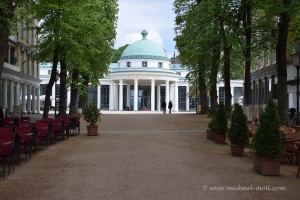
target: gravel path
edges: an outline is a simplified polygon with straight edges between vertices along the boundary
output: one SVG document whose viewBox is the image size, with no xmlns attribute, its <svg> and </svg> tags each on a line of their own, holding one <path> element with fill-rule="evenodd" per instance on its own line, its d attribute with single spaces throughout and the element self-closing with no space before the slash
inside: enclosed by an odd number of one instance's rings
<svg viewBox="0 0 300 200">
<path fill-rule="evenodd" d="M 281 164 L 281 176 L 277 177 L 262 176 L 253 170 L 248 148 L 245 156 L 240 158 L 231 156 L 228 144 L 220 145 L 206 139 L 205 131 L 209 120 L 206 116 L 201 116 L 189 113 L 165 115 L 156 113 L 157 114 L 103 114 L 100 126 L 99 136 L 90 137 L 86 136 L 85 122 L 81 124 L 82 134 L 54 144 L 45 149 L 34 154 L 28 162 L 22 161 L 21 165 L 16 167 L 14 173 L 6 177 L 5 181 L 0 181 L 0 200 L 167 200 L 238 199 L 257 199 L 261 200 L 268 199 L 300 199 L 300 178 L 295 178 L 297 165 Z"/>
</svg>

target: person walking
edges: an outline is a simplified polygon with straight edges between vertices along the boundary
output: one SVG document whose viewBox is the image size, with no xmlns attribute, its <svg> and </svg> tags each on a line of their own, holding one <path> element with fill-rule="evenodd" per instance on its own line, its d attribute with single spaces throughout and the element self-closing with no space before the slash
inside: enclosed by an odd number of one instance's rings
<svg viewBox="0 0 300 200">
<path fill-rule="evenodd" d="M 173 104 L 172 106 L 172 101 L 169 101 L 168 105 L 169 113 L 170 115 L 171 113 L 172 108 Z"/>
<path fill-rule="evenodd" d="M 164 114 L 166 114 L 166 102 L 164 101 L 162 101 L 161 106 Z"/>
</svg>

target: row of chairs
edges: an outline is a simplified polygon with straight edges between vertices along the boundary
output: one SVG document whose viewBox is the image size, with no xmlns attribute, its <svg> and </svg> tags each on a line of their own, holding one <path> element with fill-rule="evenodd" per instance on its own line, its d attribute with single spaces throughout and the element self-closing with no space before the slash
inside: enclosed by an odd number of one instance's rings
<svg viewBox="0 0 300 200">
<path fill-rule="evenodd" d="M 39 149 L 43 150 L 45 146 L 47 146 L 51 144 L 69 137 L 69 135 L 75 135 L 80 133 L 80 117 L 61 117 L 57 119 L 49 119 L 37 120 L 34 125 L 29 123 L 30 118 L 27 119 L 27 121 L 19 121 L 19 125 L 3 127 L 0 127 L 0 161 L 3 167 L 2 172 L 3 180 L 5 175 L 5 166 L 8 165 L 8 175 L 11 171 L 11 165 L 14 172 L 14 164 L 16 163 L 20 164 L 21 158 L 21 153 L 25 153 L 26 163 L 29 156 L 30 159 L 33 152 Z"/>
<path fill-rule="evenodd" d="M 10 173 L 11 169 L 11 164 L 13 167 L 13 172 L 14 170 L 14 165 L 18 159 L 18 163 L 20 163 L 20 158 L 21 152 L 24 152 L 26 156 L 26 161 L 27 163 L 28 153 L 31 158 L 31 149 L 34 135 L 31 131 L 31 127 L 27 126 L 25 127 L 21 126 L 16 128 L 8 127 L 0 127 L 0 161 L 2 164 L 2 175 L 4 180 L 5 170 L 5 164 L 8 164 L 8 174 Z"/>
<path fill-rule="evenodd" d="M 14 126 L 16 125 L 21 126 L 25 126 L 29 123 L 30 119 L 30 117 L 26 116 L 22 116 L 20 117 L 10 117 L 0 118 L 0 127 L 7 126 Z"/>
</svg>

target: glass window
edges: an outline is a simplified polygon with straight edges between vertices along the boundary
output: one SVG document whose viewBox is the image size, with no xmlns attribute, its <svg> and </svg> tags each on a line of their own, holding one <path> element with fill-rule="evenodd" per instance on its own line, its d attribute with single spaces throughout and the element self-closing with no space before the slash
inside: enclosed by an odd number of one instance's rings
<svg viewBox="0 0 300 200">
<path fill-rule="evenodd" d="M 234 87 L 234 98 L 233 96 L 234 103 L 239 103 L 239 97 L 243 96 L 243 87 Z"/>
<path fill-rule="evenodd" d="M 147 67 L 147 62 L 145 61 L 142 62 L 142 67 Z"/>
<path fill-rule="evenodd" d="M 222 104 L 220 103 L 225 104 L 225 88 L 223 87 L 219 87 L 219 104 Z"/>
<path fill-rule="evenodd" d="M 24 72 L 24 51 L 21 50 L 21 72 L 25 73 Z M 22 47 L 21 46 L 21 48 L 22 48 Z"/>
<path fill-rule="evenodd" d="M 16 61 L 15 52 L 15 47 L 11 46 L 10 47 L 10 64 L 15 65 L 17 60 Z"/>
<path fill-rule="evenodd" d="M 178 109 L 181 110 L 186 110 L 186 87 L 184 86 L 179 86 L 178 89 Z"/>
<path fill-rule="evenodd" d="M 109 109 L 109 87 L 108 85 L 105 85 L 101 86 L 101 109 Z"/>
<path fill-rule="evenodd" d="M 34 29 L 31 29 L 31 44 L 34 45 L 35 40 L 34 39 L 35 35 L 34 34 Z"/>
<path fill-rule="evenodd" d="M 27 64 L 27 74 L 30 74 L 30 57 L 28 53 L 27 55 L 27 59 L 26 64 L 27 62 L 26 66 Z"/>
<path fill-rule="evenodd" d="M 35 63 L 33 59 L 31 62 L 31 70 L 33 77 L 34 75 L 34 71 L 35 73 L 34 67 L 34 63 Z"/>
<path fill-rule="evenodd" d="M 161 68 L 163 67 L 163 62 L 158 62 L 158 67 Z"/>
</svg>

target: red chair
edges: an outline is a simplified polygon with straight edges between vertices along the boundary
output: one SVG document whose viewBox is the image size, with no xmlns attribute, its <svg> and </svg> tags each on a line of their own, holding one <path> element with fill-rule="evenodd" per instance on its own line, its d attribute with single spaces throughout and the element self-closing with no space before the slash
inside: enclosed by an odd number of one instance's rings
<svg viewBox="0 0 300 200">
<path fill-rule="evenodd" d="M 48 128 L 49 130 L 49 125 L 53 123 L 48 122 L 50 121 L 37 120 L 35 126 L 35 127 L 37 131 L 37 139 L 38 139 L 41 146 L 42 146 L 42 150 L 45 144 L 47 145 L 49 142 L 49 137 L 50 139 Z"/>
<path fill-rule="evenodd" d="M 21 127 L 17 127 L 15 131 L 17 135 L 18 133 L 21 139 L 20 144 L 20 149 L 23 150 L 24 150 L 26 157 L 26 161 L 27 163 L 28 154 L 29 152 L 29 157 L 31 157 L 32 149 L 31 134 L 32 136 L 31 129 L 33 129 L 29 126 L 19 126 Z"/>
<path fill-rule="evenodd" d="M 65 135 L 64 126 L 64 121 L 63 121 L 59 119 L 56 119 L 52 121 L 53 129 L 53 135 L 54 135 L 56 140 L 61 139 L 63 139 Z"/>
<path fill-rule="evenodd" d="M 21 116 L 20 119 L 20 123 L 29 123 L 30 121 L 30 117 L 25 116 Z"/>
<path fill-rule="evenodd" d="M 69 117 L 67 116 L 60 116 L 58 119 L 64 122 L 64 131 L 66 134 L 68 140 L 69 137 Z"/>
<path fill-rule="evenodd" d="M 5 117 L 7 118 L 3 118 L 3 122 L 4 126 L 12 126 L 16 123 L 15 122 L 13 117 Z"/>
<path fill-rule="evenodd" d="M 77 128 L 77 134 L 78 136 L 80 133 L 80 117 L 78 116 L 71 116 L 73 117 L 69 117 L 69 123 L 68 128 L 70 133 L 72 130 L 72 135 L 75 135 L 76 134 L 75 132 Z"/>
<path fill-rule="evenodd" d="M 9 174 L 10 172 L 11 157 L 12 141 L 12 137 L 10 133 L 4 133 L 0 134 L 0 160 L 3 166 L 3 170 L 2 175 L 4 180 L 5 170 L 5 163 L 8 163 L 9 165 Z"/>
<path fill-rule="evenodd" d="M 4 133 L 8 133 L 11 134 L 12 132 L 12 128 L 10 127 L 0 127 L 0 135 Z"/>
</svg>

